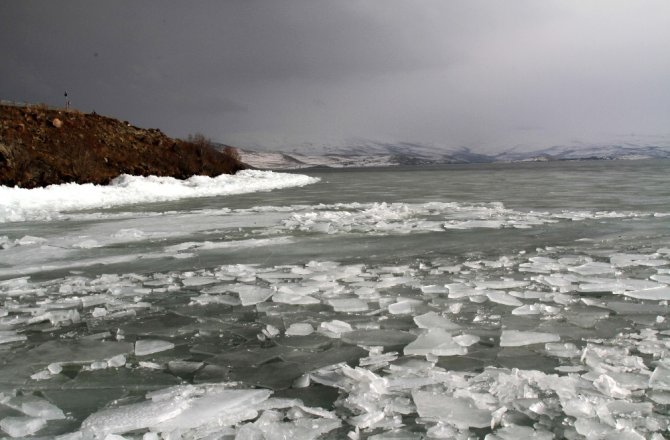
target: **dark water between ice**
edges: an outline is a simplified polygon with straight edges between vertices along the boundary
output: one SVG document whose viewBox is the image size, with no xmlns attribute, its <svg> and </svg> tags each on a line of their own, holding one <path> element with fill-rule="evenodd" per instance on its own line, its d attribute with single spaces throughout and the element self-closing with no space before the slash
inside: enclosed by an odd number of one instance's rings
<svg viewBox="0 0 670 440">
<path fill-rule="evenodd" d="M 48 438 L 73 432 L 69 438 L 102 438 L 111 432 L 135 438 L 250 438 L 356 438 L 513 438 L 624 438 L 648 438 L 667 431 L 670 396 L 670 362 L 666 362 L 670 331 L 667 319 L 670 277 L 670 163 L 666 161 L 597 161 L 449 166 L 363 170 L 313 170 L 302 172 L 322 180 L 300 188 L 73 213 L 60 220 L 0 224 L 6 243 L 37 236 L 0 251 L 0 399 L 0 429 Z M 178 386 L 157 396 L 148 393 Z"/>
</svg>

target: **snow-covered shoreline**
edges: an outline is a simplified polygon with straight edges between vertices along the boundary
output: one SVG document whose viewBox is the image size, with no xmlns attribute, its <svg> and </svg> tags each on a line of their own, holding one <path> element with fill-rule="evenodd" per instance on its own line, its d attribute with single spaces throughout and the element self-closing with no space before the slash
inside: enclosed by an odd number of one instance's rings
<svg viewBox="0 0 670 440">
<path fill-rule="evenodd" d="M 269 171 L 245 170 L 233 175 L 221 175 L 216 177 L 196 176 L 183 180 L 167 177 L 122 175 L 112 181 L 110 185 L 81 184 L 71 183 L 31 189 L 0 186 L 0 223 L 52 219 L 62 212 L 69 211 L 168 201 L 190 198 L 230 195 L 272 190 L 306 185 L 318 182 L 318 178 L 297 174 L 280 173 Z"/>
</svg>

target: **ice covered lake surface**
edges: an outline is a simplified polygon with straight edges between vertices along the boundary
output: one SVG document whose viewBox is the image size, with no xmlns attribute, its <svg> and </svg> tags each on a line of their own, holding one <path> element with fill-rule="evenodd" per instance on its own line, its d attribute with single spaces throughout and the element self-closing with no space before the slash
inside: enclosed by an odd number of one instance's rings
<svg viewBox="0 0 670 440">
<path fill-rule="evenodd" d="M 310 438 L 389 439 L 452 438 L 523 439 L 668 439 L 670 392 L 670 320 L 670 162 L 624 161 L 444 166 L 426 169 L 334 170 L 302 172 L 313 177 L 259 174 L 237 181 L 149 182 L 128 178 L 118 183 L 120 190 L 102 194 L 91 188 L 54 189 L 52 196 L 6 189 L 0 203 L 0 372 L 0 428 L 3 436 L 72 439 L 306 439 Z M 124 197 L 136 204 L 119 205 Z"/>
</svg>

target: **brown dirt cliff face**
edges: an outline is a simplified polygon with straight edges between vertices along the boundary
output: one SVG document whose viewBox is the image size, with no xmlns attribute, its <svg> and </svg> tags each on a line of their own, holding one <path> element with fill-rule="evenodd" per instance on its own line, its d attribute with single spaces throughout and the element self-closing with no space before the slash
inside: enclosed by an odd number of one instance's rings
<svg viewBox="0 0 670 440">
<path fill-rule="evenodd" d="M 19 107 L 0 105 L 0 185 L 17 186 L 29 188 L 71 182 L 104 184 L 121 174 L 169 176 L 182 179 L 195 175 L 215 176 L 221 174 L 232 174 L 246 167 L 239 160 L 235 149 L 227 148 L 222 152 L 212 148 L 204 137 L 197 136 L 189 141 L 171 139 L 157 129 L 142 129 L 118 120 L 94 114 L 84 114 L 77 111 L 52 110 L 42 106 Z"/>
</svg>

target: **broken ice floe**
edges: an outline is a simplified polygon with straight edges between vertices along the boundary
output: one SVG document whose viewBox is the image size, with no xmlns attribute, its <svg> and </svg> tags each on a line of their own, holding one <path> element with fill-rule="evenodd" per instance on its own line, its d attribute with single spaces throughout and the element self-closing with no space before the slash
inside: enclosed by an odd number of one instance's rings
<svg viewBox="0 0 670 440">
<path fill-rule="evenodd" d="M 423 204 L 388 203 L 376 203 L 364 204 L 360 203 L 308 206 L 295 206 L 297 212 L 282 222 L 286 228 L 330 234 L 352 232 L 382 234 L 405 234 L 415 232 L 443 231 L 452 229 L 501 228 L 527 228 L 539 225 L 567 220 L 578 221 L 590 219 L 638 217 L 640 214 L 633 213 L 601 212 L 523 212 L 505 208 L 502 203 L 479 204 L 467 204 L 452 202 L 431 202 Z"/>
<path fill-rule="evenodd" d="M 503 330 L 500 340 L 500 346 L 505 347 L 513 347 L 520 346 L 543 343 L 556 342 L 560 340 L 560 336 L 556 334 L 539 332 L 512 330 Z"/>
<path fill-rule="evenodd" d="M 32 435 L 56 429 L 58 421 L 47 414 L 69 414 L 56 403 L 31 392 L 59 383 L 72 388 L 108 386 L 113 376 L 124 386 L 148 392 L 188 381 L 196 388 L 166 391 L 84 414 L 78 436 L 103 436 L 127 433 L 200 436 L 225 434 L 242 438 L 279 433 L 299 433 L 309 439 L 325 433 L 374 436 L 405 432 L 407 421 L 430 435 L 462 436 L 486 433 L 492 438 L 592 435 L 649 437 L 665 430 L 669 420 L 656 409 L 670 400 L 670 368 L 665 361 L 669 347 L 664 299 L 667 257 L 664 253 L 560 256 L 548 251 L 490 259 L 464 259 L 451 265 L 426 259 L 415 263 L 377 266 L 320 261 L 284 266 L 228 265 L 202 270 L 95 276 L 74 275 L 46 282 L 24 277 L 1 281 L 0 338 L 9 355 L 0 373 L 0 392 L 11 398 L 44 399 L 0 419 L 6 434 Z M 263 401 L 231 407 L 216 406 L 229 399 L 214 382 L 239 381 L 232 389 L 244 394 L 269 389 L 305 393 L 317 386 L 337 389 L 339 393 L 320 409 L 269 395 Z M 611 321 L 621 330 L 627 322 L 647 329 L 638 333 L 612 334 Z M 38 342 L 37 334 L 63 334 L 58 341 Z M 453 266 L 468 270 L 444 271 L 437 268 Z M 644 414 L 644 423 L 637 422 L 637 414 Z"/>
</svg>

